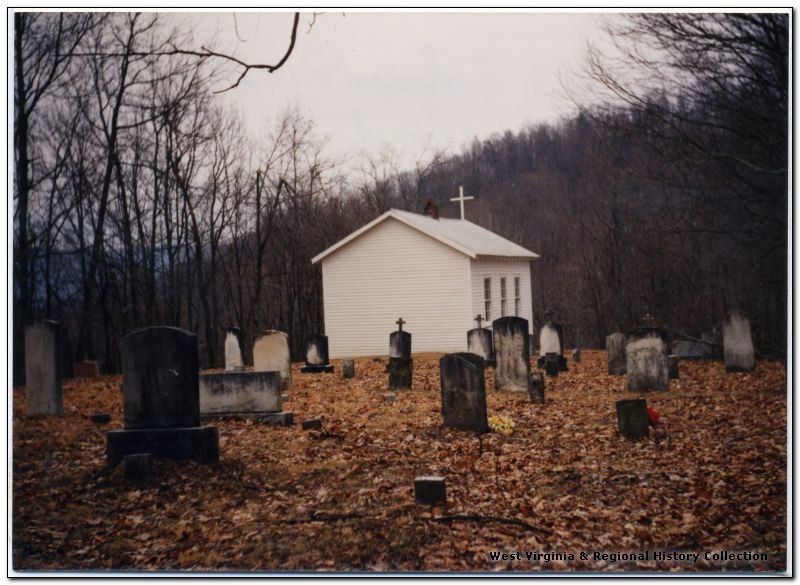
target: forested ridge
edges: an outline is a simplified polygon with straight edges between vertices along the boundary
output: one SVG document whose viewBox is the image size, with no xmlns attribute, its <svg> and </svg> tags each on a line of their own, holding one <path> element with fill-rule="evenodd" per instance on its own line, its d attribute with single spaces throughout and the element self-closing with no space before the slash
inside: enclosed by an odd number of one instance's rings
<svg viewBox="0 0 800 585">
<path fill-rule="evenodd" d="M 428 150 L 418 155 L 412 168 L 402 168 L 390 154 L 364 158 L 360 173 L 347 170 L 328 155 L 308 115 L 267 103 L 277 114 L 266 139 L 257 140 L 234 113 L 222 108 L 215 92 L 230 87 L 231 62 L 173 49 L 186 41 L 169 20 L 158 14 L 20 13 L 14 14 L 14 337 L 16 378 L 19 382 L 24 323 L 49 318 L 62 322 L 65 365 L 76 359 L 97 359 L 108 373 L 120 370 L 119 339 L 127 333 L 150 325 L 174 325 L 198 333 L 202 365 L 221 364 L 223 326 L 240 325 L 248 341 L 261 329 L 284 329 L 297 352 L 303 336 L 323 329 L 321 276 L 311 257 L 391 207 L 421 212 L 429 197 L 439 204 L 444 217 L 457 217 L 458 206 L 449 202 L 461 186 L 476 199 L 467 205 L 467 218 L 541 255 L 533 264 L 534 319 L 539 326 L 549 308 L 565 325 L 568 344 L 600 348 L 607 333 L 634 327 L 646 312 L 670 329 L 698 336 L 719 326 L 725 313 L 736 308 L 750 317 L 757 349 L 770 355 L 785 353 L 787 325 L 788 143 L 788 14 L 642 14 L 612 23 L 609 33 L 619 43 L 615 55 L 589 50 L 582 73 L 598 92 L 577 101 L 575 114 L 557 122 L 504 131 L 453 153 Z"/>
</svg>

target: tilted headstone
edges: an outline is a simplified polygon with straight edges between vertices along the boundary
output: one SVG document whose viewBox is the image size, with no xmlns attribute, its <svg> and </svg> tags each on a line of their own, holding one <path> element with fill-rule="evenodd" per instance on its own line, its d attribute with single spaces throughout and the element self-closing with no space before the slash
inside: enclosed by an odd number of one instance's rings
<svg viewBox="0 0 800 585">
<path fill-rule="evenodd" d="M 326 335 L 319 334 L 316 334 L 305 337 L 304 344 L 305 365 L 299 370 L 303 373 L 330 373 L 334 371 L 334 367 L 329 363 L 328 350 L 328 339 Z"/>
<path fill-rule="evenodd" d="M 679 363 L 678 356 L 674 355 L 668 355 L 668 363 L 669 379 L 679 379 Z"/>
<path fill-rule="evenodd" d="M 483 358 L 472 353 L 454 353 L 447 354 L 441 358 L 439 364 L 440 368 L 441 408 L 444 427 L 483 433 L 488 431 L 488 425 Z"/>
<path fill-rule="evenodd" d="M 752 340 L 750 321 L 735 311 L 729 314 L 723 323 L 723 335 L 724 357 L 726 372 L 733 372 L 752 371 L 756 366 L 754 346 Z"/>
<path fill-rule="evenodd" d="M 553 322 L 546 322 L 542 327 L 540 331 L 539 342 L 539 356 L 543 357 L 550 353 L 555 353 L 558 357 L 557 363 L 560 371 L 567 371 L 567 365 L 566 359 L 563 354 L 564 347 L 563 336 L 563 328 L 561 324 Z"/>
<path fill-rule="evenodd" d="M 200 427 L 199 380 L 197 337 L 193 334 L 175 327 L 152 327 L 134 332 L 124 337 L 121 342 L 123 379 L 124 430 L 110 431 L 107 435 L 107 456 L 110 464 L 115 465 L 126 455 L 137 453 L 150 453 L 157 458 L 185 459 L 193 458 L 203 462 L 216 462 L 219 455 L 217 427 Z"/>
<path fill-rule="evenodd" d="M 257 336 L 254 343 L 253 354 L 254 371 L 278 371 L 281 375 L 281 387 L 285 390 L 292 386 L 291 360 L 287 333 L 275 330 L 268 330 Z"/>
<path fill-rule="evenodd" d="M 344 379 L 349 379 L 355 377 L 355 364 L 354 359 L 342 359 L 342 375 Z"/>
<path fill-rule="evenodd" d="M 533 372 L 531 375 L 531 379 L 529 392 L 532 403 L 543 404 L 545 403 L 545 381 L 543 375 L 538 372 Z"/>
<path fill-rule="evenodd" d="M 244 418 L 273 424 L 286 425 L 292 424 L 293 420 L 292 412 L 282 412 L 281 377 L 279 371 L 269 372 L 232 372 L 199 374 L 200 418 Z"/>
<path fill-rule="evenodd" d="M 59 339 L 60 335 L 58 322 L 47 320 L 25 328 L 25 340 L 26 408 L 27 415 L 32 417 L 52 415 L 63 416 L 63 398 L 61 382 Z"/>
<path fill-rule="evenodd" d="M 73 377 L 79 378 L 84 377 L 90 378 L 99 377 L 100 373 L 99 369 L 99 365 L 97 361 L 84 360 L 82 361 L 73 362 Z"/>
<path fill-rule="evenodd" d="M 528 321 L 519 317 L 504 317 L 494 321 L 492 328 L 496 362 L 495 375 L 495 389 L 500 390 L 527 392 L 528 388 L 530 372 L 530 352 L 528 326 Z"/>
<path fill-rule="evenodd" d="M 625 353 L 625 334 L 617 332 L 606 337 L 606 346 L 608 357 L 608 375 L 625 375 L 627 367 L 627 361 Z"/>
<path fill-rule="evenodd" d="M 233 372 L 234 371 L 243 371 L 244 367 L 242 355 L 242 332 L 240 328 L 236 327 L 228 327 L 226 330 L 226 336 L 224 345 L 225 355 L 225 371 Z"/>
<path fill-rule="evenodd" d="M 626 356 L 626 366 L 629 391 L 650 390 L 669 390 L 669 383 L 668 351 L 669 345 L 668 336 L 664 330 L 656 327 L 640 327 L 627 334 L 625 350 Z"/>
<path fill-rule="evenodd" d="M 620 400 L 616 402 L 616 409 L 619 433 L 623 436 L 633 438 L 644 437 L 649 434 L 649 421 L 647 412 L 646 401 L 643 399 L 631 399 L 629 400 Z"/>
</svg>

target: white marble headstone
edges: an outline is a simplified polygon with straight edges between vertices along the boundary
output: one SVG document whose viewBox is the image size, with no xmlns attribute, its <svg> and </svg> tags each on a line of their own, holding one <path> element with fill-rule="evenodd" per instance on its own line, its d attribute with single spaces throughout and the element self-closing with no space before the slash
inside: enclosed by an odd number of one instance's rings
<svg viewBox="0 0 800 585">
<path fill-rule="evenodd" d="M 281 383 L 284 390 L 292 385 L 291 368 L 291 360 L 287 334 L 281 331 L 269 330 L 260 335 L 255 341 L 253 351 L 254 371 L 278 371 L 281 375 Z"/>
</svg>

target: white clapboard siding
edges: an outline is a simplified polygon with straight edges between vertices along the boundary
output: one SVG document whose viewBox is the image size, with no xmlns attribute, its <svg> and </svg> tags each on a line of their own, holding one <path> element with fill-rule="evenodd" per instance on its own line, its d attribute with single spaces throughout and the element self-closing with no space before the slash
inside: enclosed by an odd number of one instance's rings
<svg viewBox="0 0 800 585">
<path fill-rule="evenodd" d="M 471 291 L 470 260 L 468 256 L 393 218 L 389 217 L 323 259 L 322 265 L 325 331 L 329 339 L 330 358 L 388 355 L 389 335 L 396 327 L 395 322 L 399 316 L 406 321 L 405 329 L 412 333 L 412 352 L 462 351 L 466 349 L 466 330 L 470 327 L 473 302 Z"/>
<path fill-rule="evenodd" d="M 479 258 L 471 261 L 472 301 L 472 318 L 479 314 L 485 318 L 484 301 L 484 279 L 491 276 L 491 287 L 492 313 L 489 322 L 486 326 L 491 327 L 491 321 L 501 317 L 501 289 L 500 278 L 505 276 L 507 284 L 507 309 L 506 316 L 514 316 L 514 277 L 519 276 L 521 289 L 520 316 L 529 322 L 529 334 L 533 332 L 530 260 L 525 259 L 503 258 L 494 258 Z M 472 327 L 478 325 L 473 321 Z"/>
</svg>

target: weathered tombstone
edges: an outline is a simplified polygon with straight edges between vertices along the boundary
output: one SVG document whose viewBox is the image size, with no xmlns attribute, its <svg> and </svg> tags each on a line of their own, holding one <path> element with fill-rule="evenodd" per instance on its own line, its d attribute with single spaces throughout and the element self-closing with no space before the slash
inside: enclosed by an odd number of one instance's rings
<svg viewBox="0 0 800 585">
<path fill-rule="evenodd" d="M 483 358 L 472 353 L 454 353 L 447 354 L 441 358 L 439 363 L 440 367 L 441 409 L 444 426 L 462 430 L 475 431 L 481 433 L 488 432 L 488 425 Z"/>
<path fill-rule="evenodd" d="M 342 375 L 344 379 L 349 379 L 355 377 L 355 364 L 354 359 L 342 359 Z"/>
<path fill-rule="evenodd" d="M 574 349 L 573 348 L 572 357 L 573 361 L 576 363 L 580 363 L 581 359 L 581 350 L 578 348 Z"/>
<path fill-rule="evenodd" d="M 400 390 L 411 389 L 413 376 L 413 358 L 408 358 L 394 357 L 389 359 L 386 369 L 389 375 L 389 390 Z"/>
<path fill-rule="evenodd" d="M 483 319 L 481 315 L 477 315 L 475 319 L 478 323 L 478 327 L 472 329 L 467 332 L 467 338 L 468 352 L 481 356 L 484 360 L 486 367 L 494 367 L 495 363 L 492 336 L 492 331 L 481 326 Z"/>
<path fill-rule="evenodd" d="M 396 394 L 394 393 L 384 393 L 383 396 L 385 402 L 391 404 L 395 402 L 396 400 Z"/>
<path fill-rule="evenodd" d="M 504 317 L 494 321 L 492 325 L 496 364 L 495 373 L 495 389 L 523 392 L 528 392 L 530 370 L 530 352 L 528 328 L 528 321 L 519 317 Z"/>
<path fill-rule="evenodd" d="M 47 320 L 25 327 L 25 352 L 26 396 L 27 416 L 31 417 L 52 415 L 63 416 L 63 398 L 61 380 L 59 342 L 59 326 L 58 322 Z"/>
<path fill-rule="evenodd" d="M 225 371 L 232 372 L 236 371 L 239 372 L 244 370 L 242 355 L 242 332 L 240 328 L 236 327 L 228 327 L 226 330 L 226 336 L 224 345 L 225 355 Z"/>
<path fill-rule="evenodd" d="M 200 411 L 201 419 L 218 418 L 241 418 L 285 426 L 291 425 L 293 421 L 293 413 L 282 411 L 281 377 L 279 372 L 226 372 L 218 373 L 200 374 L 199 381 Z"/>
<path fill-rule="evenodd" d="M 672 347 L 673 353 L 680 358 L 700 359 L 704 359 L 712 357 L 712 346 L 708 343 L 701 341 L 681 339 L 673 340 Z"/>
<path fill-rule="evenodd" d="M 117 465 L 124 456 L 137 453 L 151 453 L 155 458 L 196 459 L 201 462 L 215 462 L 219 459 L 218 428 L 200 426 L 197 337 L 192 333 L 173 327 L 151 327 L 134 332 L 124 337 L 121 343 L 122 353 L 124 417 L 125 429 L 107 432 L 107 458 L 110 465 Z"/>
<path fill-rule="evenodd" d="M 278 371 L 281 375 L 281 387 L 285 390 L 292 386 L 291 360 L 287 333 L 274 330 L 267 330 L 255 338 L 253 351 L 254 371 Z"/>
<path fill-rule="evenodd" d="M 99 377 L 100 374 L 99 369 L 99 365 L 97 361 L 84 360 L 82 361 L 73 362 L 73 377 L 78 378 L 90 378 Z"/>
<path fill-rule="evenodd" d="M 723 323 L 723 335 L 724 357 L 726 372 L 737 372 L 752 371 L 756 367 L 754 348 L 752 340 L 750 323 L 748 319 L 742 316 L 735 311 L 729 314 Z"/>
<path fill-rule="evenodd" d="M 418 503 L 432 506 L 440 503 L 442 504 L 446 503 L 446 486 L 444 478 L 439 476 L 420 476 L 415 478 L 414 482 L 415 500 Z"/>
<path fill-rule="evenodd" d="M 559 368 L 559 362 L 558 360 L 559 356 L 554 352 L 550 352 L 545 355 L 545 372 L 547 376 L 556 377 L 558 376 Z"/>
<path fill-rule="evenodd" d="M 665 331 L 656 327 L 640 327 L 627 333 L 625 351 L 629 391 L 652 390 L 669 390 L 668 339 Z"/>
<path fill-rule="evenodd" d="M 322 430 L 322 421 L 318 418 L 314 419 L 310 419 L 301 421 L 301 430 Z"/>
<path fill-rule="evenodd" d="M 533 372 L 531 375 L 531 383 L 529 391 L 531 400 L 532 403 L 541 404 L 545 404 L 545 383 L 544 378 L 540 372 Z"/>
<path fill-rule="evenodd" d="M 539 342 L 539 357 L 544 357 L 549 353 L 556 353 L 558 357 L 557 364 L 560 371 L 568 371 L 566 359 L 563 354 L 564 347 L 563 336 L 563 328 L 561 324 L 549 321 L 542 326 L 540 331 Z"/>
<path fill-rule="evenodd" d="M 668 363 L 669 379 L 679 379 L 679 365 L 678 356 L 674 355 L 668 355 Z"/>
<path fill-rule="evenodd" d="M 411 358 L 412 354 L 411 349 L 412 336 L 409 332 L 403 331 L 402 327 L 406 322 L 400 317 L 396 323 L 398 324 L 398 330 L 391 333 L 390 336 L 390 343 L 389 358 Z"/>
<path fill-rule="evenodd" d="M 616 408 L 619 432 L 622 436 L 636 438 L 647 436 L 649 433 L 649 421 L 647 412 L 646 401 L 643 399 L 630 399 L 616 401 Z"/>
<path fill-rule="evenodd" d="M 333 373 L 334 367 L 329 363 L 328 352 L 328 339 L 326 335 L 318 334 L 314 334 L 305 338 L 304 342 L 305 364 L 300 370 L 303 373 Z"/>
<path fill-rule="evenodd" d="M 608 357 L 608 375 L 625 375 L 627 366 L 625 351 L 625 334 L 617 332 L 606 337 L 606 346 Z"/>
</svg>

